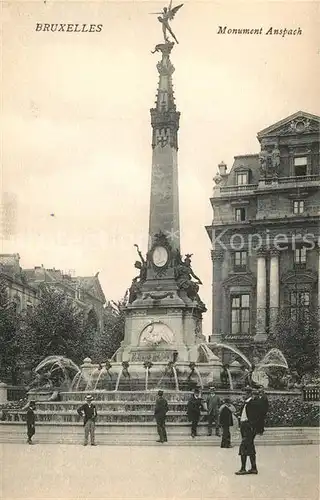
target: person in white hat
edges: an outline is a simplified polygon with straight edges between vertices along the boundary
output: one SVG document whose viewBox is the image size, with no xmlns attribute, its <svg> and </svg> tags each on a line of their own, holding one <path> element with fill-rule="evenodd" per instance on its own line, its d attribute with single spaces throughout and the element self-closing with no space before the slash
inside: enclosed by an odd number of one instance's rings
<svg viewBox="0 0 320 500">
<path fill-rule="evenodd" d="M 95 424 L 97 416 L 97 412 L 96 407 L 92 402 L 93 399 L 91 395 L 86 395 L 86 402 L 82 406 L 77 409 L 77 413 L 84 418 L 84 446 L 88 445 L 88 438 L 90 433 L 91 446 L 95 446 Z"/>
</svg>

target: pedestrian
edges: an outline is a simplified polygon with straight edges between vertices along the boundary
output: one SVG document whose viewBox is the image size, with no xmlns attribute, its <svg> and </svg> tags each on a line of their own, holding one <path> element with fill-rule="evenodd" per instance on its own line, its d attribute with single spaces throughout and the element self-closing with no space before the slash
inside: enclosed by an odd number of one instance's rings
<svg viewBox="0 0 320 500">
<path fill-rule="evenodd" d="M 226 398 L 223 405 L 219 408 L 219 423 L 222 428 L 222 433 L 221 448 L 231 448 L 231 442 L 230 427 L 233 426 L 233 412 L 235 409 L 231 403 L 230 399 Z"/>
<path fill-rule="evenodd" d="M 168 404 L 167 400 L 163 396 L 163 391 L 159 389 L 158 395 L 155 406 L 154 415 L 156 420 L 157 426 L 157 430 L 159 438 L 158 442 L 162 443 L 167 442 L 167 436 L 165 424 L 166 422 L 166 415 L 168 411 Z"/>
<path fill-rule="evenodd" d="M 208 417 L 208 436 L 212 436 L 212 432 L 213 422 L 215 423 L 215 434 L 216 436 L 220 436 L 219 427 L 219 408 L 221 404 L 220 398 L 219 397 L 216 393 L 214 387 L 210 387 L 210 391 L 206 402 L 207 406 Z"/>
<path fill-rule="evenodd" d="M 27 407 L 26 419 L 27 427 L 27 442 L 30 446 L 31 445 L 33 444 L 32 439 L 35 433 L 35 415 L 34 410 L 35 412 L 36 404 L 34 400 L 30 401 Z"/>
<path fill-rule="evenodd" d="M 263 388 L 260 388 L 258 392 L 258 400 L 260 408 L 260 415 L 259 424 L 257 428 L 257 434 L 263 435 L 264 431 L 265 421 L 269 408 L 269 403 L 268 398 Z"/>
<path fill-rule="evenodd" d="M 200 419 L 201 411 L 202 409 L 204 412 L 204 407 L 200 394 L 199 389 L 195 388 L 193 393 L 188 402 L 187 407 L 187 416 L 190 423 L 191 421 L 191 437 L 194 438 L 197 434 L 197 427 Z"/>
<path fill-rule="evenodd" d="M 84 418 L 84 446 L 88 445 L 88 438 L 90 433 L 91 446 L 95 446 L 95 424 L 97 416 L 97 411 L 95 406 L 92 402 L 93 399 L 91 395 L 86 395 L 86 402 L 82 406 L 77 409 L 77 413 Z"/>
<path fill-rule="evenodd" d="M 256 463 L 256 452 L 254 442 L 255 437 L 257 433 L 257 428 L 260 424 L 260 410 L 259 403 L 256 396 L 254 395 L 251 387 L 245 389 L 246 393 L 245 400 L 240 412 L 240 421 L 241 443 L 239 449 L 239 454 L 241 458 L 241 467 L 239 471 L 235 473 L 236 475 L 253 474 L 258 474 Z M 246 472 L 246 463 L 248 455 L 251 463 L 251 469 Z"/>
</svg>

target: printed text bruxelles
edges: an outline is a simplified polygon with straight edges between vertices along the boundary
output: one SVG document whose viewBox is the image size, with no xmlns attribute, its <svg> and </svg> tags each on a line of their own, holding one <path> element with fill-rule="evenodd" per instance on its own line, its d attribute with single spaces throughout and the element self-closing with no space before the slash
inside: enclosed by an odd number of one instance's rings
<svg viewBox="0 0 320 500">
<path fill-rule="evenodd" d="M 76 33 L 85 32 L 101 32 L 103 28 L 103 24 L 73 24 L 67 23 L 69 24 L 57 23 L 53 24 L 41 23 L 37 23 L 35 29 L 36 31 L 53 32 L 78 32 Z"/>
</svg>

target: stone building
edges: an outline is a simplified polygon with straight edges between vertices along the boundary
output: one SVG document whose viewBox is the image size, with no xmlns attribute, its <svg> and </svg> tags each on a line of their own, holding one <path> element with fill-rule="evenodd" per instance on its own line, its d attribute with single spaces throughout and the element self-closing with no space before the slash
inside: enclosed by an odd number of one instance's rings
<svg viewBox="0 0 320 500">
<path fill-rule="evenodd" d="M 17 254 L 2 254 L 0 257 L 0 277 L 7 283 L 9 296 L 17 305 L 17 311 L 20 312 L 39 303 L 41 292 L 44 286 L 51 287 L 61 291 L 73 300 L 75 305 L 79 308 L 85 311 L 94 329 L 102 332 L 104 323 L 104 316 L 106 299 L 100 284 L 98 273 L 94 276 L 84 277 L 75 277 L 56 269 L 46 269 L 42 266 L 37 266 L 32 269 L 22 269 L 19 262 L 21 257 Z"/>
<path fill-rule="evenodd" d="M 319 143 L 320 117 L 300 111 L 260 131 L 257 136 L 260 146 L 260 153 L 236 156 L 231 170 L 227 174 L 227 166 L 222 162 L 218 167 L 219 171 L 214 179 L 215 185 L 211 202 L 213 210 L 213 222 L 206 229 L 212 244 L 213 286 L 213 322 L 211 341 L 224 341 L 237 346 L 247 352 L 261 349 L 274 325 L 279 313 L 286 309 L 293 318 L 298 308 L 318 312 L 320 303 L 319 279 L 320 275 L 319 234 L 320 197 L 319 192 L 320 169 Z"/>
<path fill-rule="evenodd" d="M 20 265 L 20 258 L 19 254 L 0 254 L 0 278 L 6 283 L 9 297 L 11 301 L 15 302 L 17 311 L 20 312 L 34 306 L 38 301 L 38 292 L 27 280 L 25 275 Z"/>
</svg>

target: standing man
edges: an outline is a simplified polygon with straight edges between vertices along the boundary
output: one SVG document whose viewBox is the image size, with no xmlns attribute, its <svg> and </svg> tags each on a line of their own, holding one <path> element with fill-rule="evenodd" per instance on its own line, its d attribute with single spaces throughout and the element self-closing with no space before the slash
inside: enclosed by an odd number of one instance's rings
<svg viewBox="0 0 320 500">
<path fill-rule="evenodd" d="M 261 434 L 261 436 L 264 432 L 265 421 L 269 408 L 269 404 L 267 396 L 265 393 L 263 388 L 260 388 L 258 392 L 258 400 L 260 408 L 260 415 L 259 424 L 257 430 L 257 434 Z"/>
<path fill-rule="evenodd" d="M 166 415 L 168 411 L 168 405 L 167 401 L 163 396 L 163 391 L 159 389 L 158 395 L 155 406 L 154 414 L 156 421 L 159 438 L 158 442 L 162 443 L 167 442 L 167 436 L 165 424 L 166 419 Z"/>
<path fill-rule="evenodd" d="M 256 463 L 256 452 L 254 443 L 254 439 L 257 433 L 257 429 L 260 423 L 260 410 L 259 403 L 251 388 L 248 387 L 245 389 L 246 393 L 245 400 L 240 412 L 240 429 L 242 440 L 239 449 L 239 454 L 241 458 L 241 467 L 239 471 L 235 473 L 236 475 L 253 474 L 258 474 Z M 251 463 L 251 469 L 246 472 L 246 463 L 248 455 Z"/>
<path fill-rule="evenodd" d="M 208 423 L 208 436 L 212 436 L 212 432 L 213 422 L 215 423 L 215 435 L 218 436 L 220 435 L 219 430 L 219 409 L 221 402 L 219 397 L 216 393 L 214 387 L 210 387 L 210 390 L 209 395 L 207 399 Z"/>
<path fill-rule="evenodd" d="M 233 413 L 235 410 L 229 398 L 226 398 L 223 405 L 220 407 L 219 416 L 219 422 L 223 432 L 222 433 L 221 448 L 232 448 L 231 443 L 230 426 L 233 426 Z"/>
<path fill-rule="evenodd" d="M 84 417 L 84 446 L 88 445 L 88 438 L 90 433 L 91 446 L 95 446 L 95 423 L 97 416 L 97 411 L 95 405 L 91 404 L 93 399 L 91 395 L 86 395 L 86 402 L 76 410 L 79 415 Z"/>
<path fill-rule="evenodd" d="M 201 410 L 204 410 L 202 399 L 200 398 L 199 389 L 196 388 L 188 402 L 187 409 L 187 416 L 190 423 L 191 421 L 191 437 L 194 438 L 197 434 L 197 428 L 199 421 L 201 413 Z"/>
<path fill-rule="evenodd" d="M 28 406 L 27 409 L 26 419 L 27 427 L 27 438 L 28 436 L 27 442 L 29 445 L 33 445 L 32 438 L 35 433 L 35 415 L 34 411 L 36 406 L 35 401 L 30 401 Z"/>
</svg>

